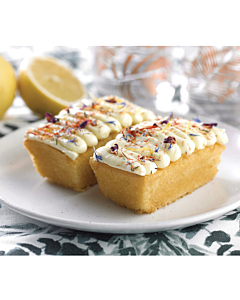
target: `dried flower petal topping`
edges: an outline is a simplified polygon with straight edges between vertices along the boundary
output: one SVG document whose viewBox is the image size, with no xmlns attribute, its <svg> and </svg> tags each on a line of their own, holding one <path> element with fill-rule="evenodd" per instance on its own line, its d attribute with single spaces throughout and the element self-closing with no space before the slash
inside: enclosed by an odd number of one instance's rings
<svg viewBox="0 0 240 300">
<path fill-rule="evenodd" d="M 115 121 L 107 121 L 103 123 L 106 123 L 104 124 L 108 123 L 109 124 L 113 124 L 115 127 L 116 123 Z"/>
<path fill-rule="evenodd" d="M 215 123 L 203 123 L 202 126 L 205 126 L 211 128 L 214 126 L 217 126 L 219 124 Z"/>
<path fill-rule="evenodd" d="M 188 132 L 191 127 L 191 122 L 189 121 L 185 131 L 186 134 L 188 134 Z"/>
<path fill-rule="evenodd" d="M 105 102 L 112 103 L 117 103 L 117 101 L 113 98 L 111 99 L 105 100 Z"/>
<path fill-rule="evenodd" d="M 56 144 L 57 146 L 58 144 L 58 137 L 60 136 L 55 136 L 53 137 Z"/>
<path fill-rule="evenodd" d="M 76 138 L 75 137 L 71 140 L 66 141 L 69 142 L 74 143 L 77 147 L 78 145 L 76 143 Z"/>
<path fill-rule="evenodd" d="M 99 105 L 98 104 L 95 100 L 93 103 L 92 101 L 92 107 L 90 108 L 94 109 L 97 108 L 95 107 Z"/>
<path fill-rule="evenodd" d="M 97 124 L 97 120 L 95 119 L 92 123 L 91 125 L 94 126 L 98 125 Z"/>
<path fill-rule="evenodd" d="M 171 123 L 170 122 L 167 124 L 166 125 L 162 130 L 161 128 L 160 132 L 164 132 L 166 130 L 170 127 L 171 127 Z"/>
<path fill-rule="evenodd" d="M 152 126 L 151 125 L 149 129 L 154 128 L 160 127 L 157 125 L 159 124 L 154 123 Z M 148 129 L 147 126 L 146 129 Z"/>
<path fill-rule="evenodd" d="M 202 123 L 201 122 L 199 118 L 196 118 L 192 120 L 196 122 L 198 123 Z"/>
<path fill-rule="evenodd" d="M 97 153 L 95 149 L 95 147 L 93 147 L 94 149 L 94 153 L 97 161 L 100 162 L 102 160 L 102 156 L 101 155 L 97 155 Z"/>
<path fill-rule="evenodd" d="M 81 129 L 85 128 L 89 121 L 90 120 L 85 120 L 84 122 L 79 125 L 80 130 Z"/>
<path fill-rule="evenodd" d="M 118 144 L 114 144 L 114 146 L 110 147 L 111 153 L 118 155 L 118 151 L 119 147 Z"/>
<path fill-rule="evenodd" d="M 45 118 L 48 122 L 55 123 L 59 121 L 60 120 L 53 115 L 47 112 L 45 115 Z"/>
<path fill-rule="evenodd" d="M 168 124 L 169 120 L 165 120 L 160 123 L 161 124 Z"/>
<path fill-rule="evenodd" d="M 132 139 L 134 138 L 134 136 L 128 133 L 126 135 L 127 140 Z M 130 139 L 128 139 L 128 138 L 129 138 Z"/>
<path fill-rule="evenodd" d="M 175 144 L 176 142 L 176 141 L 175 137 L 169 136 L 165 139 L 164 138 L 164 143 L 168 143 Z"/>
<path fill-rule="evenodd" d="M 200 136 L 198 134 L 194 134 L 190 133 L 189 136 Z"/>
<path fill-rule="evenodd" d="M 66 128 L 66 132 L 69 136 L 70 135 L 72 130 L 74 129 L 72 128 Z"/>
</svg>

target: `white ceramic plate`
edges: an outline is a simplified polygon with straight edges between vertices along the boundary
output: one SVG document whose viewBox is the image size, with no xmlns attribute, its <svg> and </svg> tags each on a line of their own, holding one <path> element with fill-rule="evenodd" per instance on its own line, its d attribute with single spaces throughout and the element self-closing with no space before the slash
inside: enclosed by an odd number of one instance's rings
<svg viewBox="0 0 240 300">
<path fill-rule="evenodd" d="M 201 188 L 152 214 L 137 214 L 127 209 L 121 208 L 102 195 L 97 185 L 82 193 L 60 187 L 45 180 L 38 174 L 33 166 L 28 153 L 24 148 L 22 142 L 26 128 L 21 129 L 0 139 L 0 198 L 2 203 L 13 210 L 29 217 L 48 223 L 63 227 L 87 231 L 113 233 L 139 233 L 160 231 L 181 228 L 213 219 L 240 206 L 240 131 L 231 126 L 218 122 L 219 126 L 226 129 L 229 139 L 226 150 L 224 151 L 216 178 Z M 35 127 L 40 122 L 29 125 Z"/>
</svg>

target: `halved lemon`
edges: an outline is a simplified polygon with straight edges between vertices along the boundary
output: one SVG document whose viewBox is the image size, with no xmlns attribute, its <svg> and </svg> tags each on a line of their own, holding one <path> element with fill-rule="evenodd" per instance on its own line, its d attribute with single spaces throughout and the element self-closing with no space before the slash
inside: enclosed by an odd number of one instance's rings
<svg viewBox="0 0 240 300">
<path fill-rule="evenodd" d="M 16 90 L 17 88 L 17 83 L 12 65 L 8 62 L 1 56 L 0 57 L 0 118 L 2 117 L 7 110 L 11 105 L 14 99 Z"/>
<path fill-rule="evenodd" d="M 46 112 L 56 115 L 61 110 L 69 106 L 70 104 L 79 100 L 86 96 L 86 90 L 82 84 L 69 68 L 66 67 L 55 58 L 45 57 L 31 57 L 33 58 L 28 58 L 23 61 L 20 67 L 19 76 L 19 90 L 22 98 L 30 109 L 44 116 Z"/>
</svg>

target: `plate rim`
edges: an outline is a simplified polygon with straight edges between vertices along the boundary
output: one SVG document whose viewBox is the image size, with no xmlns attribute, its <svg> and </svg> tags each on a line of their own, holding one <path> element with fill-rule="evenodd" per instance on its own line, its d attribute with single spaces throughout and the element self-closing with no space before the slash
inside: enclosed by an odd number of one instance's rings
<svg viewBox="0 0 240 300">
<path fill-rule="evenodd" d="M 45 215 L 23 208 L 20 206 L 13 203 L 0 194 L 0 202 L 10 209 L 16 212 L 28 217 L 45 223 L 75 230 L 103 233 L 130 234 L 154 232 L 179 229 L 188 227 L 214 219 L 227 213 L 239 207 L 240 205 L 240 198 L 237 194 L 233 199 L 234 202 L 227 205 L 224 205 L 216 209 L 203 213 L 183 218 L 146 223 L 118 223 L 81 221 L 71 220 L 49 215 Z M 25 130 L 31 126 L 35 126 L 45 120 L 41 119 L 20 128 L 8 134 L 0 139 L 0 144 L 13 135 L 16 135 Z M 228 129 L 236 131 L 240 134 L 240 130 L 232 125 L 216 120 L 220 123 L 221 127 L 227 127 Z M 210 118 L 207 116 L 201 116 L 205 118 Z"/>
<path fill-rule="evenodd" d="M 154 222 L 148 223 L 124 223 L 118 224 L 114 223 L 92 222 L 83 221 L 75 222 L 77 221 L 68 220 L 57 217 L 46 215 L 44 218 L 44 215 L 24 209 L 17 205 L 11 204 L 5 201 L 0 194 L 0 202 L 10 209 L 16 212 L 28 217 L 45 223 L 54 225 L 75 230 L 103 233 L 130 234 L 154 232 L 179 229 L 189 227 L 194 225 L 212 220 L 225 214 L 239 207 L 240 205 L 240 197 L 237 201 L 226 206 L 223 206 L 214 210 L 200 214 L 188 217 L 171 220 Z M 80 229 L 79 224 L 81 227 Z"/>
</svg>

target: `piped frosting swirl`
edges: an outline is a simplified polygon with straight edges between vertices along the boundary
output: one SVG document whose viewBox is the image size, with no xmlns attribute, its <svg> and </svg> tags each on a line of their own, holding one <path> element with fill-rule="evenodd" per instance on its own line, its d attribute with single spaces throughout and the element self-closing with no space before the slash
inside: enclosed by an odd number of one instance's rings
<svg viewBox="0 0 240 300">
<path fill-rule="evenodd" d="M 216 143 L 224 144 L 229 141 L 224 129 L 217 128 L 215 123 L 205 123 L 187 120 L 175 117 L 171 114 L 170 117 L 158 118 L 153 121 L 148 121 L 123 129 L 122 133 L 118 135 L 116 139 L 109 142 L 103 147 L 96 150 L 94 154 L 94 159 L 107 164 L 113 167 L 128 171 L 141 176 L 153 174 L 157 171 L 157 167 L 161 169 L 167 167 L 171 162 L 175 162 L 183 155 L 191 155 L 195 150 L 210 146 Z"/>
<path fill-rule="evenodd" d="M 117 133 L 121 132 L 122 128 L 136 123 L 137 120 L 153 120 L 156 116 L 150 111 L 142 108 L 132 103 L 125 99 L 110 95 L 102 98 L 88 99 L 84 99 L 62 110 L 57 116 L 53 116 L 47 113 L 46 118 L 47 123 L 39 125 L 37 128 L 29 128 L 26 133 L 26 138 L 47 144 L 61 151 L 73 160 L 77 158 L 79 154 L 86 152 L 88 147 L 92 147 L 97 145 L 99 140 L 102 140 L 106 138 L 113 132 Z"/>
</svg>

